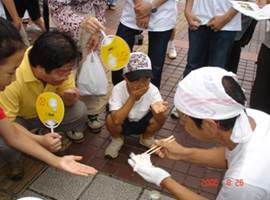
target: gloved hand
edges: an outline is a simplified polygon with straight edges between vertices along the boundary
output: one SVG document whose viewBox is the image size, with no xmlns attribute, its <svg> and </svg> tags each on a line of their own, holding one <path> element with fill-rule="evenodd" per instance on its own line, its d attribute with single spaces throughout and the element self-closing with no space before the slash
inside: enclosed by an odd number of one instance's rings
<svg viewBox="0 0 270 200">
<path fill-rule="evenodd" d="M 153 166 L 145 165 L 145 166 L 138 162 L 137 158 L 136 160 L 136 154 L 135 156 L 132 152 L 130 160 L 129 158 L 128 161 L 128 163 L 132 166 L 134 171 L 135 171 L 142 177 L 147 181 L 151 183 L 155 184 L 158 186 L 160 186 L 160 184 L 165 178 L 170 177 L 170 174 L 164 170 L 160 168 Z M 150 155 L 149 158 L 150 160 Z"/>
</svg>

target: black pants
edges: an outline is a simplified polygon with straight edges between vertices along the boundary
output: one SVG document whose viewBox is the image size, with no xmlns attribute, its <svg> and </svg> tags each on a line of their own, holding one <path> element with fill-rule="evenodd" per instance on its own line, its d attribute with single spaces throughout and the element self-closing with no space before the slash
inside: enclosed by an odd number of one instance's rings
<svg viewBox="0 0 270 200">
<path fill-rule="evenodd" d="M 258 56 L 258 60 L 257 71 L 253 87 L 251 92 L 250 107 L 256 109 L 263 111 L 269 114 L 270 114 L 270 65 L 269 67 L 270 59 L 270 49 L 268 48 L 263 44 L 262 43 L 261 48 Z"/>
<path fill-rule="evenodd" d="M 233 45 L 230 56 L 226 64 L 225 70 L 230 71 L 236 74 L 237 72 L 240 59 L 242 48 L 243 47 L 244 47 L 248 44 L 252 37 L 257 23 L 259 21 L 257 21 L 253 19 L 247 29 L 243 35 L 240 40 L 236 40 Z"/>
</svg>

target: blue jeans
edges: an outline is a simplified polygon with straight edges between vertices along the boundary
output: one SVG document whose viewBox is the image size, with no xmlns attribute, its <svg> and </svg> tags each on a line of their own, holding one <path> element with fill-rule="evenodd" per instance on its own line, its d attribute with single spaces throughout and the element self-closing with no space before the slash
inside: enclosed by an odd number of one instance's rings
<svg viewBox="0 0 270 200">
<path fill-rule="evenodd" d="M 188 53 L 187 64 L 184 73 L 184 78 L 188 74 L 193 70 L 197 69 L 204 66 L 217 66 L 223 68 L 225 68 L 228 59 L 234 42 L 236 31 L 222 31 L 214 32 L 211 28 L 204 25 L 199 27 L 198 31 L 191 31 L 189 28 L 189 49 Z"/>
<path fill-rule="evenodd" d="M 148 49 L 148 55 L 151 61 L 153 74 L 154 78 L 151 82 L 157 87 L 160 88 L 161 76 L 165 60 L 167 48 L 167 45 L 171 35 L 173 29 L 172 29 L 168 31 L 158 32 L 148 32 L 149 36 Z M 128 44 L 132 53 L 133 48 L 135 35 L 140 34 L 142 31 L 137 30 L 127 27 L 120 23 L 118 27 L 118 29 L 116 35 L 124 39 Z M 122 75 L 122 70 L 117 70 L 119 71 L 112 71 L 112 79 L 114 86 L 118 83 L 123 80 Z"/>
<path fill-rule="evenodd" d="M 110 5 L 114 5 L 115 6 L 116 5 L 116 1 L 118 0 L 107 0 L 107 4 Z"/>
</svg>

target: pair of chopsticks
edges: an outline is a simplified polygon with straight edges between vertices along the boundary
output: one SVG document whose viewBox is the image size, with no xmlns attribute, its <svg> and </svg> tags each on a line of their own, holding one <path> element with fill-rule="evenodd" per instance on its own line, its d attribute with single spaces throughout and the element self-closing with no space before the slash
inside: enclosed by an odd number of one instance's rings
<svg viewBox="0 0 270 200">
<path fill-rule="evenodd" d="M 141 154 L 144 155 L 150 155 L 154 153 L 158 150 L 162 148 L 161 146 L 155 145 L 155 146 L 151 148 L 147 151 Z M 164 141 L 167 141 L 169 143 L 175 140 L 174 136 L 172 134 L 171 136 L 165 139 Z"/>
</svg>

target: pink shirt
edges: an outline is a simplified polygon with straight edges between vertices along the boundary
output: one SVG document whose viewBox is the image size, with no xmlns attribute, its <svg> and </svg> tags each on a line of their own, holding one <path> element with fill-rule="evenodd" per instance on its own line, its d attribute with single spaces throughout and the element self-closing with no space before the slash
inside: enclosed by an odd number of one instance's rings
<svg viewBox="0 0 270 200">
<path fill-rule="evenodd" d="M 49 0 L 48 3 L 49 8 L 51 17 L 53 22 L 57 25 L 57 27 L 66 32 L 71 32 L 69 33 L 73 34 L 75 39 L 78 39 L 78 34 L 80 25 L 84 18 L 83 16 L 78 15 L 78 13 L 86 14 L 90 14 L 91 16 L 95 17 L 104 24 L 105 22 L 104 14 L 107 0 Z"/>
</svg>

